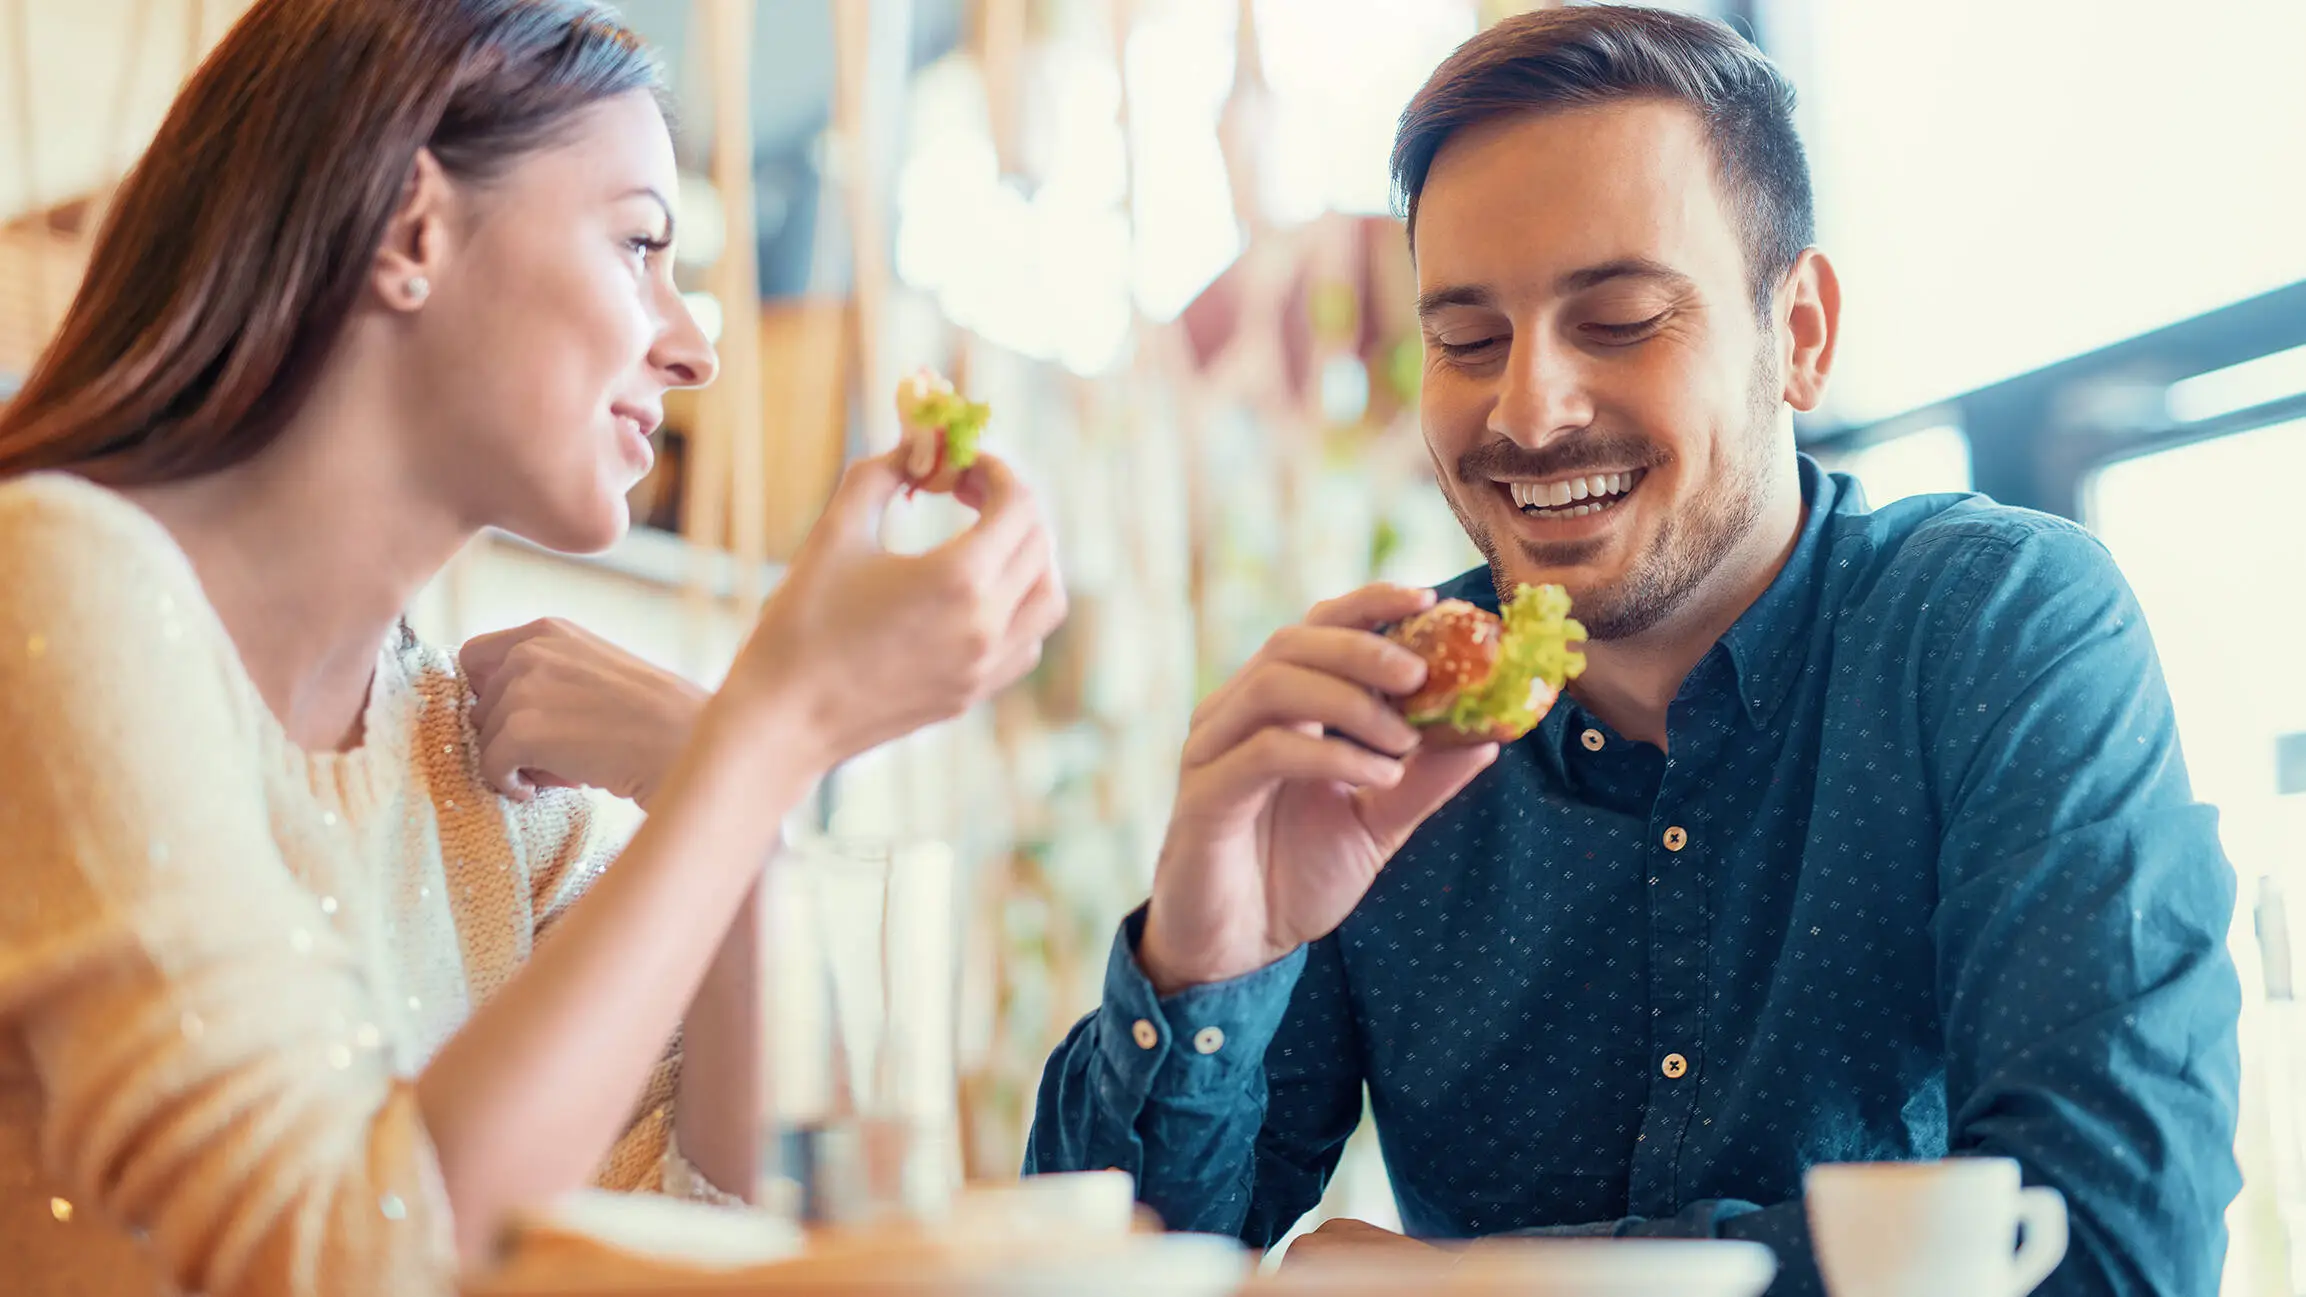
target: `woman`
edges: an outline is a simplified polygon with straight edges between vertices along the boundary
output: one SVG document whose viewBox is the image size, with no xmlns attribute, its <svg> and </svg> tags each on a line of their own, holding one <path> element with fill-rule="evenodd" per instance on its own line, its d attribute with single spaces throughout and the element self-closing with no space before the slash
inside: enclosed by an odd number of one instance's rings
<svg viewBox="0 0 2306 1297">
<path fill-rule="evenodd" d="M 0 420 L 0 834 L 0 1246 L 15 1292 L 433 1293 L 482 1248 L 507 1210 L 603 1178 L 643 1189 L 685 1166 L 668 1132 L 710 1143 L 735 1127 L 707 1112 L 668 1117 L 665 1052 L 790 810 L 833 763 L 964 708 L 1027 671 L 1064 610 L 1046 536 L 1028 498 L 996 463 L 963 488 L 981 518 L 940 551 L 896 558 L 872 539 L 900 475 L 885 459 L 853 469 L 668 768 L 647 775 L 651 817 L 605 873 L 584 860 L 582 801 L 554 789 L 503 800 L 484 782 L 471 687 L 452 661 L 406 636 L 398 611 L 479 528 L 495 525 L 559 550 L 597 550 L 618 538 L 665 390 L 708 382 L 716 362 L 670 280 L 674 162 L 651 66 L 632 36 L 580 0 L 259 0 L 185 89 L 118 199 L 60 335 Z"/>
</svg>

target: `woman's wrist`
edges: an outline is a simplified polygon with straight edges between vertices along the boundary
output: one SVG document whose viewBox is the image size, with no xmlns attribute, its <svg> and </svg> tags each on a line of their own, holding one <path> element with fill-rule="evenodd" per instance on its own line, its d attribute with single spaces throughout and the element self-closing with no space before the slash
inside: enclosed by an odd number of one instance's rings
<svg viewBox="0 0 2306 1297">
<path fill-rule="evenodd" d="M 756 867 L 780 841 L 787 816 L 807 799 L 830 765 L 824 744 L 806 722 L 807 708 L 783 692 L 763 697 L 733 696 L 725 689 L 706 704 L 677 760 L 646 808 L 651 822 L 677 822 L 681 833 L 701 831 L 752 856 Z"/>
<path fill-rule="evenodd" d="M 845 756 L 833 728 L 829 692 L 792 671 L 765 672 L 757 669 L 733 675 L 702 705 L 687 745 L 689 756 L 749 766 L 764 764 L 805 771 L 811 783 Z"/>
<path fill-rule="evenodd" d="M 701 719 L 714 695 L 675 675 L 670 677 L 662 698 L 655 734 L 643 738 L 653 755 L 644 765 L 640 780 L 632 792 L 632 800 L 645 812 L 651 810 L 666 781 L 697 736 Z"/>
</svg>

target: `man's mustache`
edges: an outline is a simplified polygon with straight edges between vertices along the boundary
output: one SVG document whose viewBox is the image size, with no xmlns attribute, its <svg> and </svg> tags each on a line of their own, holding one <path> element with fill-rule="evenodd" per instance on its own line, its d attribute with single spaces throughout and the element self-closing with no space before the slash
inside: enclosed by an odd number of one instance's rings
<svg viewBox="0 0 2306 1297">
<path fill-rule="evenodd" d="M 1650 440 L 1616 433 L 1592 433 L 1533 450 L 1502 439 L 1487 441 L 1457 458 L 1455 477 L 1466 486 L 1479 486 L 1497 479 L 1553 479 L 1591 472 L 1624 471 L 1650 467 L 1664 458 Z"/>
</svg>

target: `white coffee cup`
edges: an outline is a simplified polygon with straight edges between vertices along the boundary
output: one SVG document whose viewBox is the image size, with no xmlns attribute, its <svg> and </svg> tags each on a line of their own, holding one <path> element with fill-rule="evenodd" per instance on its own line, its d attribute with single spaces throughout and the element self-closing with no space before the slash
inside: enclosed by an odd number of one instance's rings
<svg viewBox="0 0 2306 1297">
<path fill-rule="evenodd" d="M 1805 1195 L 1814 1253 L 1831 1297 L 2025 1297 L 2051 1273 L 2067 1251 L 2067 1218 L 2063 1198 L 2054 1188 L 2022 1186 L 2019 1164 L 2009 1159 L 1962 1157 L 1933 1162 L 1825 1164 L 1810 1168 L 1805 1177 Z"/>
</svg>

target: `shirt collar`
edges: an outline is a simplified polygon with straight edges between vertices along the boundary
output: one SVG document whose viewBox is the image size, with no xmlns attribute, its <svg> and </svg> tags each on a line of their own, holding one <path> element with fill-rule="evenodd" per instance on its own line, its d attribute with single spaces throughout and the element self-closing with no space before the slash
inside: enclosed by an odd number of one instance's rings
<svg viewBox="0 0 2306 1297">
<path fill-rule="evenodd" d="M 1829 576 L 1832 524 L 1837 516 L 1866 512 L 1867 506 L 1862 492 L 1853 481 L 1827 474 L 1811 456 L 1797 456 L 1804 519 L 1793 550 L 1769 586 L 1721 638 L 1720 645 L 1726 651 L 1748 719 L 1758 727 L 1767 725 L 1794 682 L 1804 674 L 1807 664 L 1806 650 Z"/>
<path fill-rule="evenodd" d="M 1793 550 L 1767 589 L 1725 633 L 1718 645 L 1728 656 L 1741 703 L 1751 724 L 1765 726 L 1806 667 L 1806 649 L 1827 581 L 1834 518 L 1868 511 L 1863 492 L 1852 479 L 1828 474 L 1807 454 L 1797 456 L 1800 490 L 1806 513 Z M 1441 586 L 1439 597 L 1464 599 L 1495 613 L 1499 606 L 1490 568 L 1482 565 Z M 1537 749 L 1558 754 L 1572 706 L 1555 706 L 1541 722 Z"/>
</svg>

